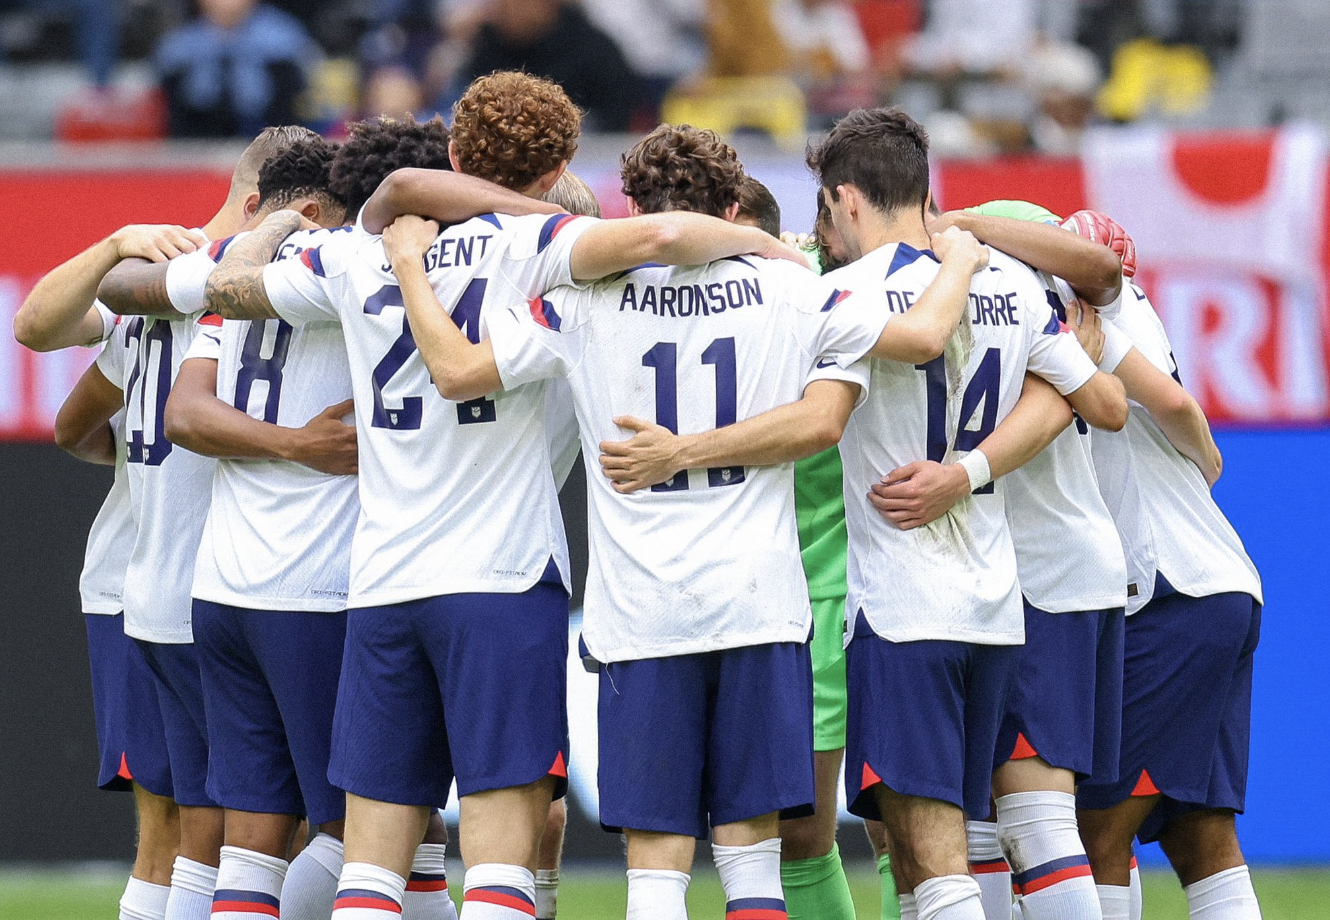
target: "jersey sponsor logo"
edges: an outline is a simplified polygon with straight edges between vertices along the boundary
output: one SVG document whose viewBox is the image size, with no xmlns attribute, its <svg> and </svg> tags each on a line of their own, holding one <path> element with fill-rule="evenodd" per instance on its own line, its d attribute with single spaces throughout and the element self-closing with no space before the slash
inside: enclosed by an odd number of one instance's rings
<svg viewBox="0 0 1330 920">
<path fill-rule="evenodd" d="M 625 285 L 620 304 L 620 313 L 630 309 L 635 312 L 644 313 L 649 311 L 653 316 L 686 318 L 696 316 L 708 316 L 754 304 L 764 303 L 759 279 L 744 279 L 678 286 L 666 285 L 644 285 L 639 293 L 638 285 L 631 282 Z"/>
<path fill-rule="evenodd" d="M 824 369 L 836 366 L 836 361 L 833 359 L 819 359 L 816 364 L 816 369 Z"/>
</svg>

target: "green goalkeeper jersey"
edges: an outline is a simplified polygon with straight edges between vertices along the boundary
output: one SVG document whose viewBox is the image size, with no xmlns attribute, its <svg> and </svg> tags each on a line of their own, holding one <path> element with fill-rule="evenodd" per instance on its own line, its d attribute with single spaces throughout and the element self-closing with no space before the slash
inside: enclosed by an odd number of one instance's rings
<svg viewBox="0 0 1330 920">
<path fill-rule="evenodd" d="M 847 592 L 847 566 L 848 544 L 843 493 L 842 465 L 838 447 L 833 447 L 795 463 L 794 483 L 797 523 L 803 564 L 812 600 L 844 598 Z"/>
</svg>

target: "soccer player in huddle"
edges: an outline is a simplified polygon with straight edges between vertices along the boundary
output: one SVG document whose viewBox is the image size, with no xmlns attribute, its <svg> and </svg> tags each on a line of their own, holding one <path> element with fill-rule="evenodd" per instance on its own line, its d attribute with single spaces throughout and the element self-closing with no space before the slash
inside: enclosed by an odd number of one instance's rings
<svg viewBox="0 0 1330 920">
<path fill-rule="evenodd" d="M 770 443 L 749 443 L 739 463 L 677 476 L 629 499 L 604 479 L 590 477 L 592 553 L 583 643 L 600 670 L 601 824 L 624 829 L 628 839 L 629 918 L 682 917 L 695 840 L 715 828 L 714 852 L 732 915 L 784 916 L 777 825 L 782 810 L 807 811 L 813 803 L 811 678 L 806 641 L 811 623 L 789 494 L 791 467 L 772 460 Z M 513 308 L 477 347 L 456 332 L 421 277 L 419 261 L 432 232 L 395 226 L 386 233 L 412 321 L 441 389 L 460 398 L 558 375 L 570 379 L 585 449 L 592 449 L 634 413 L 653 414 L 662 428 L 710 431 L 798 398 L 808 380 L 832 376 L 848 416 L 860 388 L 846 373 L 863 353 L 912 357 L 943 342 L 964 308 L 969 276 L 982 262 L 982 250 L 958 235 L 944 277 L 908 318 L 865 309 L 798 266 L 738 258 L 692 268 L 642 266 L 582 291 L 558 290 Z M 743 172 L 732 150 L 710 132 L 665 125 L 624 156 L 623 179 L 635 213 L 694 211 L 735 218 Z M 765 534 L 760 548 L 735 536 L 737 522 Z M 671 750 L 669 776 L 643 783 L 658 771 L 660 745 Z M 621 387 L 619 381 L 641 379 L 644 386 Z M 666 177 L 689 175 L 682 187 Z"/>
<path fill-rule="evenodd" d="M 210 784 L 227 810 L 226 839 L 213 915 L 228 916 L 262 904 L 296 918 L 330 914 L 340 871 L 344 795 L 327 782 L 330 737 L 345 633 L 344 611 L 351 536 L 359 510 L 354 478 L 356 455 L 355 430 L 339 420 L 351 412 L 349 371 L 340 327 L 330 324 L 297 329 L 273 319 L 265 323 L 233 322 L 195 341 L 176 383 L 166 416 L 167 431 L 178 444 L 220 459 L 194 583 L 196 636 L 202 655 L 211 750 Z M 321 157 L 323 173 L 306 177 L 312 188 L 338 192 L 335 220 L 356 213 L 387 173 L 403 167 L 446 168 L 448 135 L 442 123 L 377 119 L 355 125 L 350 140 L 335 152 L 322 140 L 308 144 L 294 164 L 284 155 L 269 160 L 260 179 L 274 183 L 282 171 Z M 159 284 L 156 269 L 140 269 L 133 278 L 107 277 L 108 296 L 133 300 L 169 295 L 158 307 L 188 314 L 202 304 L 206 279 L 227 244 L 171 262 Z M 435 818 L 432 839 L 417 850 L 405 905 L 406 917 L 451 910 L 443 867 L 443 827 Z M 301 814 L 321 831 L 287 875 L 286 856 L 293 829 Z M 475 208 L 530 207 L 527 198 L 481 183 L 484 197 Z M 333 230 L 304 231 L 288 240 L 278 257 L 295 257 L 323 242 Z M 241 563 L 255 553 L 269 560 L 260 572 Z M 319 452 L 308 457 L 310 439 Z"/>
<path fill-rule="evenodd" d="M 180 804 L 178 850 L 163 913 L 171 918 L 199 916 L 209 908 L 220 836 L 219 814 L 204 790 L 207 757 L 188 609 L 180 591 L 188 581 L 211 480 L 207 460 L 176 449 L 163 437 L 160 414 L 183 346 L 197 332 L 190 320 L 131 320 L 117 324 L 113 344 L 83 378 L 75 395 L 89 404 L 71 408 L 77 424 L 68 437 L 80 443 L 96 437 L 119 408 L 126 411 L 128 480 L 135 531 L 125 581 L 125 627 L 145 661 L 163 717 L 162 739 L 154 747 L 166 753 L 172 797 Z M 239 160 L 224 207 L 201 229 L 204 238 L 235 233 L 259 208 L 258 169 L 269 156 L 312 134 L 301 129 L 270 129 L 252 143 Z M 124 909 L 153 917 L 159 908 L 157 892 L 137 891 Z M 144 635 L 173 641 L 144 641 Z M 145 764 L 144 776 L 156 772 Z"/>
<path fill-rule="evenodd" d="M 86 620 L 99 756 L 98 786 L 104 789 L 133 791 L 138 833 L 134 866 L 121 901 L 121 916 L 159 918 L 164 914 L 172 867 L 179 845 L 179 829 L 155 684 L 135 644 L 124 634 L 123 595 L 125 573 L 136 527 L 130 507 L 122 394 L 92 367 L 80 379 L 56 417 L 55 438 L 57 445 L 86 462 L 115 465 L 114 481 L 90 529 L 79 587 Z M 205 243 L 201 233 L 170 225 L 130 225 L 52 270 L 35 285 L 14 317 L 15 340 L 38 352 L 99 343 L 113 362 L 124 358 L 123 332 L 115 315 L 94 300 L 98 282 L 123 258 L 140 258 L 160 262 Z"/>
<path fill-rule="evenodd" d="M 426 333 L 405 321 L 401 293 L 379 243 L 348 236 L 330 241 L 300 259 L 267 264 L 283 238 L 299 225 L 295 215 L 284 214 L 232 245 L 208 283 L 208 302 L 230 319 L 282 318 L 294 325 L 330 321 L 344 325 L 355 398 L 362 513 L 353 544 L 347 646 L 335 721 L 330 779 L 348 791 L 346 858 L 334 915 L 339 920 L 397 914 L 412 853 L 430 808 L 442 804 L 454 775 L 461 795 L 465 918 L 531 915 L 535 911 L 533 866 L 552 797 L 566 784 L 567 553 L 550 470 L 541 386 L 459 403 L 439 398 L 416 344 Z M 430 281 L 469 335 L 479 336 L 495 302 L 512 303 L 574 279 L 592 279 L 648 261 L 694 261 L 753 251 L 781 250 L 759 233 L 705 218 L 599 222 L 567 216 L 516 218 L 489 215 L 443 230 L 426 260 Z M 579 114 L 557 86 L 522 75 L 502 74 L 480 79 L 461 103 L 504 113 L 516 136 L 507 149 L 468 150 L 459 134 L 463 111 L 453 127 L 454 165 L 466 172 L 469 156 L 498 164 L 515 189 L 539 197 L 555 184 L 575 146 Z M 484 836 L 468 830 L 480 827 L 504 829 Z M 368 206 L 361 222 L 372 230 Z"/>
</svg>

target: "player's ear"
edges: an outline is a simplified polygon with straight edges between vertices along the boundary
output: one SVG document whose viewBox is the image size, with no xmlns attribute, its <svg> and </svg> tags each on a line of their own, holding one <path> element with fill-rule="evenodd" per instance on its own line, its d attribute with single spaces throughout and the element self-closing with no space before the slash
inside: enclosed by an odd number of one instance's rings
<svg viewBox="0 0 1330 920">
<path fill-rule="evenodd" d="M 322 226 L 326 226 L 324 219 L 327 215 L 323 214 L 323 209 L 320 203 L 313 198 L 309 198 L 297 203 L 300 205 L 297 209 L 304 217 L 312 222 Z"/>
<path fill-rule="evenodd" d="M 857 187 L 843 184 L 836 187 L 837 201 L 852 219 L 858 216 L 860 201 Z"/>
<path fill-rule="evenodd" d="M 454 141 L 450 139 L 448 143 L 448 157 L 453 170 L 460 173 L 461 171 L 459 163 L 459 159 Z"/>
<path fill-rule="evenodd" d="M 734 222 L 738 217 L 740 206 L 739 202 L 735 202 L 726 209 L 721 216 L 725 220 L 729 222 Z"/>
<path fill-rule="evenodd" d="M 247 222 L 252 219 L 259 210 L 260 202 L 260 194 L 256 191 L 246 196 L 243 208 L 244 220 Z"/>
<path fill-rule="evenodd" d="M 565 160 L 557 167 L 539 178 L 526 192 L 527 196 L 540 198 L 547 194 L 557 183 L 568 167 L 568 161 Z"/>
<path fill-rule="evenodd" d="M 630 217 L 637 217 L 642 216 L 643 213 L 636 200 L 631 197 L 627 197 L 627 209 Z"/>
</svg>

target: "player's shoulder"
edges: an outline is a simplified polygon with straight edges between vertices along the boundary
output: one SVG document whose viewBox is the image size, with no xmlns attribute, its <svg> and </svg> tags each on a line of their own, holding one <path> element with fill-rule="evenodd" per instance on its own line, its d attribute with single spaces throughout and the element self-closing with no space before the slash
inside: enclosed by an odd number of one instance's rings
<svg viewBox="0 0 1330 920">
<path fill-rule="evenodd" d="M 506 253 L 510 258 L 527 259 L 544 253 L 573 228 L 580 232 L 598 222 L 596 218 L 566 214 L 546 215 L 537 214 L 517 216 L 493 214 L 486 214 L 474 218 L 462 224 L 455 225 L 448 231 L 464 236 L 499 235 L 506 239 Z"/>
<path fill-rule="evenodd" d="M 1026 263 L 1000 250 L 989 246 L 989 265 L 979 273 L 998 277 L 1011 283 L 1038 286 L 1041 290 L 1044 287 L 1034 269 Z"/>
</svg>

